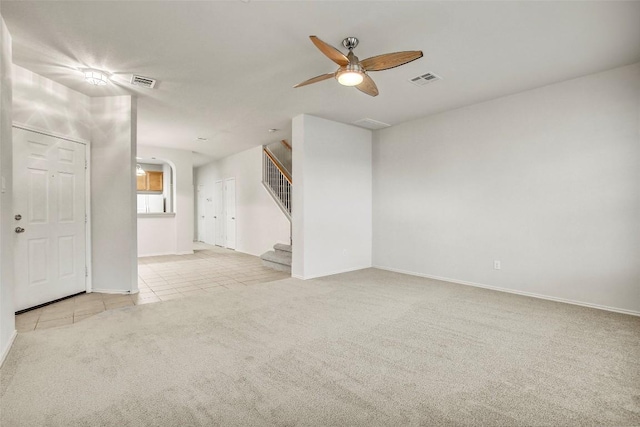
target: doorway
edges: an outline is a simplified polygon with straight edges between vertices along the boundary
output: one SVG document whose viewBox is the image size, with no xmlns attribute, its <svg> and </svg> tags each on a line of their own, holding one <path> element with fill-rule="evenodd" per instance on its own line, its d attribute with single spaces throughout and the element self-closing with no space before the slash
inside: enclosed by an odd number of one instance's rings
<svg viewBox="0 0 640 427">
<path fill-rule="evenodd" d="M 13 194 L 15 242 L 15 310 L 19 311 L 85 291 L 87 287 L 87 239 L 86 190 L 87 147 L 82 143 L 14 127 L 13 132 Z"/>
<path fill-rule="evenodd" d="M 205 242 L 206 235 L 205 232 L 206 217 L 205 214 L 206 209 L 205 202 L 205 185 L 197 185 L 197 218 L 198 224 L 197 231 L 197 240 L 201 242 Z"/>
<path fill-rule="evenodd" d="M 202 184 L 197 186 L 197 203 L 196 207 L 197 223 L 197 241 L 212 245 L 216 245 L 216 215 L 213 196 L 210 192 L 212 189 Z"/>
<path fill-rule="evenodd" d="M 227 179 L 216 181 L 214 187 L 214 201 L 213 205 L 214 217 L 214 225 L 215 245 L 231 249 L 236 249 L 236 203 L 235 178 L 227 178 Z"/>
<path fill-rule="evenodd" d="M 226 239 L 226 248 L 235 250 L 236 246 L 236 202 L 235 198 L 236 194 L 235 189 L 235 178 L 228 178 L 224 180 L 225 219 Z"/>
<path fill-rule="evenodd" d="M 223 181 L 216 181 L 214 189 L 214 209 L 215 213 L 214 218 L 215 240 L 215 245 L 218 246 L 225 247 L 224 220 L 224 214 Z"/>
</svg>

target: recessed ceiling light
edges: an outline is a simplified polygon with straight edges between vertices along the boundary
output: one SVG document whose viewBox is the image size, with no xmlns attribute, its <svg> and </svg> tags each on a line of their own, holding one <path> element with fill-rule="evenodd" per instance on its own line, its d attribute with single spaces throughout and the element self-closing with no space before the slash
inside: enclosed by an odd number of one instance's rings
<svg viewBox="0 0 640 427">
<path fill-rule="evenodd" d="M 278 131 L 278 129 L 272 128 L 268 130 L 269 133 L 273 133 Z"/>
<path fill-rule="evenodd" d="M 99 86 L 106 85 L 108 81 L 108 74 L 100 70 L 92 69 L 84 69 L 83 72 L 85 77 L 85 81 L 91 84 Z"/>
</svg>

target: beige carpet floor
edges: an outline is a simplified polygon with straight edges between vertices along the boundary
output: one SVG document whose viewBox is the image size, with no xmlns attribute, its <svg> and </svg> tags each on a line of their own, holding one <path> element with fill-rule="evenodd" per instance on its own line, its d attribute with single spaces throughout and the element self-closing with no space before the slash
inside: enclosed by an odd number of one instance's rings
<svg viewBox="0 0 640 427">
<path fill-rule="evenodd" d="M 250 286 L 235 291 L 110 310 L 74 325 L 20 334 L 0 372 L 0 424 L 4 426 L 389 426 L 412 425 L 640 425 L 640 318 L 370 269 L 311 281 L 291 279 Z"/>
</svg>

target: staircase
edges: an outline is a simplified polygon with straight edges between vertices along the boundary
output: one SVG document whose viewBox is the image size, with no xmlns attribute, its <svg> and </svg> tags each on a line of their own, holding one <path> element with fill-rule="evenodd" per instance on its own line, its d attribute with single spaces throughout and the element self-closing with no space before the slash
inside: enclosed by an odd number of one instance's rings
<svg viewBox="0 0 640 427">
<path fill-rule="evenodd" d="M 273 251 L 266 252 L 261 256 L 262 264 L 266 267 L 279 271 L 287 272 L 291 273 L 292 253 L 292 249 L 291 245 L 278 243 L 273 246 Z"/>
<path fill-rule="evenodd" d="M 291 224 L 291 210 L 292 180 L 291 173 L 292 165 L 291 146 L 283 140 L 282 142 L 263 147 L 263 169 L 262 184 L 289 221 Z M 274 250 L 265 253 L 261 255 L 263 265 L 278 271 L 291 272 L 292 248 L 290 244 L 285 244 L 279 243 L 273 246 Z"/>
<path fill-rule="evenodd" d="M 263 146 L 263 172 L 262 183 L 265 188 L 270 194 L 276 203 L 289 220 L 291 222 L 291 199 L 292 179 L 291 174 L 268 146 Z"/>
</svg>

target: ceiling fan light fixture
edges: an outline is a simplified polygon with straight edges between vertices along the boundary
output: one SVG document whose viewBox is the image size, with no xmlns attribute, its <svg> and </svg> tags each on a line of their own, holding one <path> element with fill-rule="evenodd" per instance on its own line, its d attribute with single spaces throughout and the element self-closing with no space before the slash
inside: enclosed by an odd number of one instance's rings
<svg viewBox="0 0 640 427">
<path fill-rule="evenodd" d="M 85 77 L 85 81 L 91 84 L 98 86 L 107 85 L 108 77 L 106 73 L 102 71 L 93 69 L 87 69 L 83 71 Z"/>
<path fill-rule="evenodd" d="M 339 70 L 336 74 L 336 77 L 339 83 L 345 86 L 356 86 L 363 82 L 364 78 L 363 72 L 360 67 L 356 64 L 350 64 Z"/>
<path fill-rule="evenodd" d="M 353 87 L 366 94 L 373 97 L 378 95 L 379 91 L 375 83 L 368 74 L 369 72 L 386 70 L 406 64 L 422 57 L 422 51 L 408 51 L 396 52 L 374 56 L 360 61 L 352 51 L 358 44 L 358 39 L 354 37 L 348 37 L 343 40 L 343 46 L 348 49 L 347 56 L 334 47 L 324 42 L 312 34 L 309 37 L 314 45 L 328 58 L 340 67 L 335 73 L 326 73 L 306 80 L 292 87 L 297 88 L 329 79 L 333 77 L 342 85 Z"/>
</svg>

